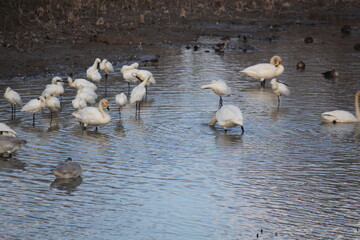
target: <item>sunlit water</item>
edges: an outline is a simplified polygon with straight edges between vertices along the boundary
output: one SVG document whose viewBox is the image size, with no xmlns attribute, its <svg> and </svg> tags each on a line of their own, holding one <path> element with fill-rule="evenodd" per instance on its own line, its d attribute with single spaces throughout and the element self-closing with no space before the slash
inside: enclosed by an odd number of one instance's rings
<svg viewBox="0 0 360 240">
<path fill-rule="evenodd" d="M 2 97 L 0 101 L 1 121 L 10 125 L 27 144 L 10 158 L 0 158 L 0 217 L 1 223 L 0 236 L 4 239 L 258 239 L 300 239 L 360 239 L 360 124 L 322 124 L 319 116 L 322 112 L 338 109 L 354 112 L 354 94 L 360 87 L 360 52 L 353 51 L 353 46 L 359 39 L 359 29 L 355 27 L 351 35 L 343 37 L 340 33 L 340 23 L 284 27 L 272 33 L 279 39 L 271 42 L 262 39 L 271 34 L 266 30 L 260 32 L 247 28 L 250 44 L 255 47 L 255 51 L 226 50 L 224 54 L 215 54 L 210 43 L 220 41 L 217 37 L 199 39 L 199 52 L 183 47 L 164 50 L 158 66 L 148 65 L 141 68 L 152 71 L 158 84 L 149 87 L 146 102 L 141 106 L 141 119 L 135 119 L 135 105 L 128 105 L 123 109 L 120 117 L 114 101 L 115 95 L 123 91 L 127 93 L 127 86 L 118 71 L 123 63 L 116 63 L 116 72 L 109 77 L 107 97 L 111 104 L 111 122 L 95 131 L 92 127 L 83 132 L 72 114 L 71 102 L 76 92 L 67 85 L 62 101 L 63 107 L 51 124 L 48 110 L 36 115 L 36 125 L 32 127 L 32 114 L 18 113 L 16 120 L 10 120 L 10 107 Z M 278 79 L 288 84 L 292 93 L 288 98 L 282 98 L 280 109 L 276 109 L 277 101 L 268 81 L 265 89 L 259 90 L 260 83 L 239 73 L 242 68 L 261 62 L 267 62 L 274 54 L 282 56 L 285 73 Z M 217 110 L 219 97 L 210 90 L 201 90 L 200 86 L 219 79 L 224 79 L 233 90 L 233 95 L 224 98 L 224 104 L 235 104 L 243 111 L 245 132 L 242 136 L 240 128 L 231 129 L 226 133 L 217 125 L 213 129 L 207 125 Z M 7 79 L 0 82 L 1 93 L 9 85 L 20 93 L 24 102 L 37 97 L 54 76 L 40 76 L 33 79 Z M 82 178 L 70 184 L 56 181 L 50 170 L 60 161 L 70 157 L 82 164 L 84 171 Z M 338 80 L 327 80 L 320 74 L 334 68 L 341 74 Z M 298 72 L 295 66 L 300 59 L 306 63 L 306 71 Z M 310 35 L 315 39 L 313 44 L 306 45 L 303 38 Z M 104 96 L 103 81 L 99 86 L 98 94 Z M 235 46 L 237 39 L 231 39 Z M 80 72 L 77 77 L 84 77 Z"/>
</svg>

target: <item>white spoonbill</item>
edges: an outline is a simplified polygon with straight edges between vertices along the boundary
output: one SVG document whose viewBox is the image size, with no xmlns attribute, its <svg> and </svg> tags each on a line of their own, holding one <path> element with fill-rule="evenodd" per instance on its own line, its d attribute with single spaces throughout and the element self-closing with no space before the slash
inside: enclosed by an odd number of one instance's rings
<svg viewBox="0 0 360 240">
<path fill-rule="evenodd" d="M 105 92 L 107 89 L 107 84 L 108 74 L 114 72 L 114 69 L 112 63 L 107 60 L 108 59 L 103 59 L 100 64 L 100 71 L 101 69 L 104 73 L 105 71 Z"/>
<path fill-rule="evenodd" d="M 150 71 L 146 70 L 139 70 L 135 72 L 133 72 L 133 76 L 137 78 L 140 82 L 142 82 L 147 79 L 148 79 L 147 81 L 147 85 L 145 86 L 152 84 L 156 84 L 156 80 L 154 79 L 153 75 Z"/>
<path fill-rule="evenodd" d="M 121 115 L 121 108 L 127 104 L 127 96 L 123 93 L 119 93 L 121 94 L 117 94 L 115 98 L 115 101 L 119 108 L 119 115 Z"/>
<path fill-rule="evenodd" d="M 146 86 L 149 79 L 150 78 L 146 79 L 133 89 L 131 93 L 130 99 L 130 103 L 136 103 L 136 110 L 135 117 L 140 117 L 140 104 L 146 94 Z"/>
<path fill-rule="evenodd" d="M 80 164 L 80 163 L 73 161 L 72 158 L 69 157 L 64 161 L 58 163 L 55 169 L 52 170 L 54 174 L 57 178 L 74 178 L 79 177 L 82 173 L 82 167 Z"/>
<path fill-rule="evenodd" d="M 211 83 L 211 84 L 201 86 L 201 89 L 212 89 L 214 93 L 218 95 L 220 97 L 219 104 L 219 108 L 221 108 L 223 104 L 222 94 L 223 95 L 230 95 L 231 93 L 231 88 L 227 86 L 226 82 L 225 82 L 221 80 L 213 80 Z"/>
<path fill-rule="evenodd" d="M 281 57 L 277 56 L 273 56 L 270 61 L 270 63 L 262 63 L 251 66 L 241 71 L 240 72 L 261 81 L 261 87 L 265 87 L 265 83 L 266 79 L 271 79 L 276 77 L 280 75 L 284 72 L 284 68 L 281 64 L 282 60 Z"/>
<path fill-rule="evenodd" d="M 75 110 L 77 110 L 87 107 L 87 104 L 85 100 L 80 97 L 76 97 L 76 98 L 72 100 L 72 105 Z"/>
<path fill-rule="evenodd" d="M 224 105 L 217 111 L 215 116 L 209 124 L 209 126 L 214 126 L 217 121 L 219 125 L 224 128 L 225 132 L 227 132 L 227 128 L 231 128 L 233 127 L 240 126 L 242 130 L 242 133 L 244 133 L 243 123 L 244 119 L 241 111 L 237 106 L 233 105 Z"/>
<path fill-rule="evenodd" d="M 16 105 L 22 105 L 22 100 L 19 94 L 20 93 L 18 93 L 10 88 L 11 87 L 7 87 L 5 92 L 4 95 L 5 99 L 11 104 L 12 109 L 11 113 L 11 117 L 12 119 L 15 118 L 16 112 Z"/>
<path fill-rule="evenodd" d="M 41 95 L 44 96 L 47 94 L 51 95 L 52 96 L 58 97 L 64 94 L 64 92 L 63 81 L 61 77 L 53 77 L 52 79 L 52 83 L 47 85 L 46 86 L 44 90 Z"/>
<path fill-rule="evenodd" d="M 355 96 L 355 116 L 351 113 L 347 111 L 340 110 L 336 110 L 322 113 L 320 117 L 325 122 L 339 123 L 343 123 L 360 122 L 360 116 L 359 101 L 360 91 L 358 91 Z"/>
<path fill-rule="evenodd" d="M 139 81 L 136 77 L 136 74 L 134 77 L 133 73 L 139 71 L 137 68 L 139 67 L 139 64 L 136 62 L 130 65 L 125 65 L 121 68 L 120 72 L 122 73 L 124 79 L 128 84 L 128 93 L 130 93 L 130 84 L 133 83 L 137 83 Z"/>
<path fill-rule="evenodd" d="M 98 96 L 95 91 L 94 91 L 83 86 L 80 86 L 77 92 L 76 97 L 77 98 L 81 98 L 86 101 L 86 103 L 90 105 L 94 104 Z"/>
<path fill-rule="evenodd" d="M 31 100 L 22 107 L 21 112 L 33 113 L 33 125 L 35 125 L 35 114 L 40 111 L 44 109 L 46 106 L 45 100 L 44 96 L 40 96 L 39 98 Z"/>
<path fill-rule="evenodd" d="M 102 99 L 99 103 L 98 107 L 86 107 L 77 111 L 72 113 L 73 116 L 78 119 L 78 120 L 83 126 L 84 131 L 88 125 L 96 126 L 96 130 L 97 130 L 97 126 L 102 125 L 104 125 L 110 122 L 111 117 L 108 113 L 104 111 L 103 107 L 106 107 L 109 111 L 109 103 L 107 99 Z"/>
<path fill-rule="evenodd" d="M 81 87 L 79 86 L 83 86 L 94 91 L 97 89 L 97 86 L 93 83 L 85 79 L 80 78 L 78 79 L 73 80 L 71 77 L 68 77 L 67 80 L 70 87 L 78 89 Z"/>
<path fill-rule="evenodd" d="M 96 58 L 92 66 L 87 69 L 86 74 L 88 79 L 94 82 L 99 83 L 101 80 L 101 75 L 98 70 L 98 67 L 101 61 L 99 58 Z"/>
<path fill-rule="evenodd" d="M 15 137 L 11 136 L 0 135 L 0 154 L 4 156 L 11 156 L 12 152 L 16 151 L 17 150 L 27 143 L 25 140 L 22 140 Z"/>
<path fill-rule="evenodd" d="M 0 123 L 0 135 L 3 135 L 15 137 L 17 136 L 17 133 L 7 125 L 4 123 Z"/>
<path fill-rule="evenodd" d="M 45 102 L 46 106 L 50 111 L 51 120 L 52 122 L 53 113 L 55 112 L 59 112 L 61 108 L 60 102 L 58 98 L 54 96 L 49 96 L 51 95 L 47 94 L 45 96 Z"/>
<path fill-rule="evenodd" d="M 277 95 L 278 101 L 278 109 L 280 105 L 280 96 L 288 96 L 290 95 L 290 91 L 287 85 L 283 83 L 277 81 L 277 79 L 273 78 L 271 81 L 272 88 L 273 92 Z"/>
</svg>

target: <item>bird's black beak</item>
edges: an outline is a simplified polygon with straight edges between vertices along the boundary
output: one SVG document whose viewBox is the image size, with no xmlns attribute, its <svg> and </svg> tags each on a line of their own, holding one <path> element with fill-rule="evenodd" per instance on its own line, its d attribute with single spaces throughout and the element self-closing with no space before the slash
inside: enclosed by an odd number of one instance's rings
<svg viewBox="0 0 360 240">
<path fill-rule="evenodd" d="M 107 110 L 110 111 L 110 109 L 111 108 L 107 107 Z"/>
</svg>

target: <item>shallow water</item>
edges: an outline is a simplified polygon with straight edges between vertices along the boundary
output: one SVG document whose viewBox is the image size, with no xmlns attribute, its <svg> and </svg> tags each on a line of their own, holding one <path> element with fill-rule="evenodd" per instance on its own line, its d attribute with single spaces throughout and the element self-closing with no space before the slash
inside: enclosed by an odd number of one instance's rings
<svg viewBox="0 0 360 240">
<path fill-rule="evenodd" d="M 110 101 L 112 121 L 95 132 L 93 127 L 84 132 L 71 114 L 73 110 L 71 104 L 75 91 L 67 86 L 62 100 L 63 108 L 50 125 L 50 116 L 47 110 L 36 115 L 36 124 L 33 128 L 31 114 L 18 113 L 16 120 L 11 120 L 9 105 L 0 97 L 1 121 L 10 125 L 27 144 L 10 158 L 0 158 L 0 203 L 1 237 L 7 239 L 258 239 L 285 239 L 360 239 L 360 177 L 360 124 L 322 124 L 319 116 L 322 112 L 338 109 L 354 112 L 354 94 L 360 87 L 360 52 L 353 51 L 353 45 L 359 40 L 359 29 L 355 26 L 351 35 L 342 37 L 339 30 L 344 22 L 335 24 L 305 25 L 282 27 L 277 31 L 244 28 L 255 51 L 226 50 L 224 54 L 215 54 L 210 45 L 219 41 L 218 37 L 199 37 L 199 52 L 184 47 L 166 49 L 157 66 L 149 65 L 141 68 L 152 71 L 158 84 L 149 87 L 146 102 L 141 106 L 141 119 L 135 119 L 135 105 L 128 105 L 123 109 L 120 117 L 115 105 L 115 94 L 128 90 L 119 73 L 122 63 L 116 63 L 117 71 L 109 77 L 107 97 Z M 261 62 L 267 62 L 274 54 L 282 56 L 285 73 L 278 79 L 288 84 L 292 93 L 288 98 L 282 98 L 280 109 L 276 109 L 277 101 L 268 81 L 264 90 L 259 89 L 260 83 L 237 72 L 243 68 Z M 207 126 L 218 107 L 218 97 L 210 90 L 201 90 L 200 86 L 219 79 L 225 80 L 232 89 L 233 95 L 224 98 L 224 104 L 234 104 L 240 107 L 245 119 L 243 136 L 239 127 L 231 129 L 226 133 L 219 127 L 211 128 Z M 16 78 L 0 82 L 1 92 L 9 85 L 20 93 L 24 102 L 37 97 L 53 76 L 40 76 L 33 79 Z M 67 157 L 71 157 L 82 164 L 84 171 L 82 178 L 70 183 L 56 181 L 50 170 Z M 327 80 L 320 74 L 334 67 L 341 76 L 335 80 Z M 298 72 L 295 66 L 300 59 L 306 63 L 306 71 Z M 304 36 L 314 36 L 314 44 L 305 45 Z M 265 39 L 270 34 L 275 35 L 277 40 L 270 42 Z M 98 94 L 104 96 L 103 82 L 99 85 Z M 231 38 L 231 44 L 238 47 L 237 38 Z"/>
</svg>

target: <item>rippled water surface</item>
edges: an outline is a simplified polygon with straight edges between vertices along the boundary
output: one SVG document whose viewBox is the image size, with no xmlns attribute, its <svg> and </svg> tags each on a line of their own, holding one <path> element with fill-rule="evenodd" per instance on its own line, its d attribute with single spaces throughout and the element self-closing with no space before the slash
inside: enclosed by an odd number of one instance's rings
<svg viewBox="0 0 360 240">
<path fill-rule="evenodd" d="M 157 65 L 141 66 L 154 74 L 157 84 L 149 87 L 146 102 L 141 106 L 141 119 L 135 119 L 135 105 L 127 105 L 119 116 L 115 103 L 115 95 L 128 89 L 118 70 L 124 62 L 116 63 L 116 72 L 110 76 L 106 96 L 110 102 L 112 121 L 95 132 L 93 128 L 83 131 L 71 113 L 75 90 L 66 85 L 62 100 L 63 108 L 50 125 L 50 116 L 48 110 L 36 115 L 36 125 L 32 127 L 32 114 L 18 113 L 16 120 L 11 120 L 9 104 L 1 96 L 0 103 L 1 121 L 12 127 L 27 144 L 10 158 L 0 158 L 0 202 L 1 238 L 8 239 L 258 239 L 293 239 L 360 239 L 360 124 L 322 124 L 319 116 L 322 112 L 338 109 L 354 112 L 354 94 L 360 87 L 360 52 L 354 51 L 353 46 L 360 38 L 360 25 L 354 25 L 352 35 L 342 36 L 339 31 L 341 24 L 325 24 L 281 27 L 276 31 L 251 32 L 250 28 L 239 29 L 249 34 L 249 42 L 256 50 L 245 52 L 235 49 L 226 50 L 224 54 L 215 54 L 210 44 L 218 42 L 220 37 L 199 37 L 199 52 L 183 47 L 165 49 Z M 269 60 L 274 54 L 282 56 L 285 72 L 278 79 L 288 84 L 292 93 L 288 98 L 282 98 L 280 109 L 276 109 L 277 101 L 268 81 L 265 89 L 259 90 L 260 83 L 237 72 L 245 67 Z M 210 90 L 201 90 L 200 86 L 219 79 L 225 80 L 232 89 L 233 95 L 224 97 L 224 104 L 235 104 L 243 111 L 245 132 L 242 136 L 240 128 L 234 128 L 225 133 L 217 124 L 214 129 L 207 126 L 217 110 L 219 97 Z M 20 93 L 24 102 L 37 97 L 54 76 L 40 76 L 33 79 L 14 78 L 0 81 L 1 93 L 9 85 Z M 82 164 L 84 171 L 81 179 L 68 183 L 56 181 L 50 170 L 67 157 L 71 157 Z M 336 68 L 341 76 L 335 80 L 326 80 L 320 73 Z M 306 71 L 298 72 L 295 66 L 300 59 L 306 63 Z M 314 44 L 305 45 L 303 38 L 309 35 L 314 38 Z M 97 89 L 101 99 L 104 95 L 104 82 Z M 270 34 L 278 38 L 271 42 L 264 40 Z M 231 44 L 238 45 L 237 39 L 231 39 Z M 75 77 L 84 77 L 82 72 Z"/>
</svg>

